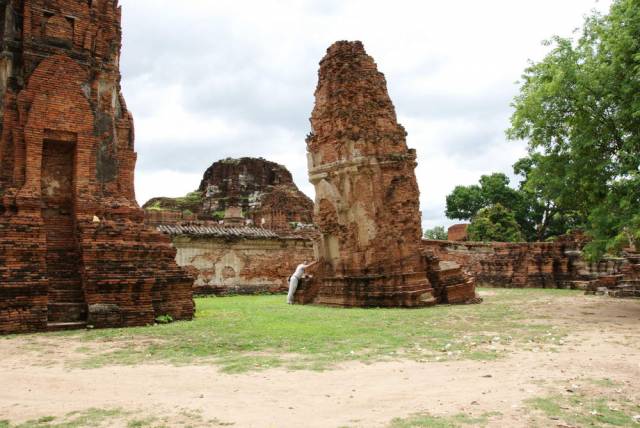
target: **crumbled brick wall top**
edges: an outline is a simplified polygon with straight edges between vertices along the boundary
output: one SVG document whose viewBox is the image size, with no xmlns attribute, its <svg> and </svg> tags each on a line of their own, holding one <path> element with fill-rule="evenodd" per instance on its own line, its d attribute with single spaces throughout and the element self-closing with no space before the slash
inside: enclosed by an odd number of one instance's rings
<svg viewBox="0 0 640 428">
<path fill-rule="evenodd" d="M 599 278 L 620 275 L 628 265 L 624 258 L 606 258 L 596 263 L 589 263 L 582 258 L 582 250 L 587 241 L 584 235 L 580 233 L 561 236 L 555 242 L 522 242 L 518 243 L 488 242 L 484 243 L 474 242 L 423 240 L 424 250 L 433 254 L 442 260 L 456 262 L 467 272 L 477 278 L 478 282 L 493 286 L 509 287 L 584 288 Z"/>
</svg>

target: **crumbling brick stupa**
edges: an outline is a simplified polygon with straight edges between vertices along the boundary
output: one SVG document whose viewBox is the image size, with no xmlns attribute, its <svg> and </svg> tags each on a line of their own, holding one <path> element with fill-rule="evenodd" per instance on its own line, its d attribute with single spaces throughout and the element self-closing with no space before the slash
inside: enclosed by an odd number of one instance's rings
<svg viewBox="0 0 640 428">
<path fill-rule="evenodd" d="M 317 248 L 320 263 L 313 277 L 304 281 L 296 297 L 297 302 L 340 306 L 415 307 L 447 302 L 447 290 L 452 290 L 456 304 L 476 299 L 474 282 L 462 274 L 458 266 L 440 270 L 438 261 L 421 252 L 421 214 L 419 208 L 419 191 L 415 175 L 416 151 L 407 148 L 405 130 L 397 121 L 395 110 L 387 91 L 386 80 L 360 42 L 340 41 L 331 46 L 320 65 L 315 107 L 311 119 L 312 131 L 307 140 L 310 181 L 314 184 L 316 192 L 315 217 L 321 236 Z"/>
<path fill-rule="evenodd" d="M 155 316 L 169 315 L 176 319 L 189 319 L 193 317 L 192 278 L 174 263 L 175 252 L 168 238 L 143 224 L 144 214 L 135 201 L 133 178 L 135 162 L 133 121 L 120 91 L 121 10 L 116 0 L 0 0 L 0 38 L 2 53 L 0 60 L 0 222 L 0 334 L 80 327 L 86 325 L 97 327 L 133 326 L 153 323 Z"/>
<path fill-rule="evenodd" d="M 230 158 L 217 161 L 206 170 L 198 190 L 182 198 L 153 198 L 144 205 L 150 221 L 158 223 L 171 222 L 170 216 L 163 215 L 162 211 L 172 213 L 180 212 L 189 214 L 174 216 L 174 221 L 187 220 L 199 220 L 203 221 L 224 220 L 225 212 L 230 209 L 237 208 L 241 217 L 254 225 L 270 229 L 288 229 L 292 223 L 309 225 L 313 223 L 313 201 L 298 189 L 291 174 L 285 166 L 265 159 L 244 157 L 238 159 Z"/>
<path fill-rule="evenodd" d="M 176 261 L 194 275 L 194 295 L 238 295 L 287 292 L 288 278 L 298 265 L 314 258 L 313 240 L 318 233 L 313 225 L 313 201 L 298 189 L 286 167 L 262 158 L 245 158 L 238 159 L 227 158 L 216 162 L 205 171 L 199 190 L 180 198 L 155 197 L 144 205 L 146 222 L 171 237 L 177 250 Z"/>
</svg>

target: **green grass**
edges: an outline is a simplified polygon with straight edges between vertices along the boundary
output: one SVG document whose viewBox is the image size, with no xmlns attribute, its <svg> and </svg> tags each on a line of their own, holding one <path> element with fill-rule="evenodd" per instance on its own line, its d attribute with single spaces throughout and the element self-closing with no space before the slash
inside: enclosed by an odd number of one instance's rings
<svg viewBox="0 0 640 428">
<path fill-rule="evenodd" d="M 9 420 L 0 420 L 0 428 L 89 428 L 119 426 L 125 426 L 129 428 L 166 428 L 178 426 L 184 427 L 203 426 L 230 426 L 234 424 L 223 422 L 217 419 L 206 421 L 202 418 L 201 414 L 196 411 L 183 410 L 170 421 L 168 417 L 158 416 L 142 416 L 137 412 L 118 409 L 100 409 L 92 408 L 87 410 L 69 413 L 61 417 L 48 416 L 13 425 Z"/>
<path fill-rule="evenodd" d="M 588 427 L 638 427 L 638 422 L 634 421 L 634 415 L 640 414 L 640 404 L 632 402 L 623 396 L 611 392 L 606 395 L 590 393 L 579 393 L 568 395 L 555 395 L 531 399 L 526 403 L 530 408 L 542 413 L 550 419 L 564 422 L 573 426 Z"/>
<path fill-rule="evenodd" d="M 105 426 L 109 426 L 112 421 L 119 419 L 126 418 L 127 413 L 119 409 L 97 409 L 93 408 L 82 412 L 73 412 L 68 414 L 62 418 L 57 418 L 52 416 L 48 416 L 35 420 L 28 421 L 17 425 L 13 425 L 8 421 L 0 421 L 0 428 L 79 428 Z"/>
<path fill-rule="evenodd" d="M 492 290 L 495 294 L 480 305 L 460 306 L 442 306 L 420 309 L 345 309 L 310 306 L 291 306 L 284 304 L 285 296 L 249 296 L 197 299 L 197 315 L 196 320 L 142 328 L 98 330 L 55 334 L 79 341 L 74 349 L 82 349 L 82 367 L 97 367 L 112 364 L 134 364 L 156 362 L 183 364 L 206 361 L 219 363 L 225 371 L 236 372 L 282 366 L 292 369 L 326 369 L 338 363 L 355 360 L 365 362 L 404 358 L 421 361 L 474 360 L 494 360 L 515 349 L 553 347 L 564 335 L 563 331 L 543 320 L 530 321 L 530 315 L 523 305 L 550 296 L 569 296 L 577 293 L 563 290 Z M 90 348 L 89 343 L 101 345 Z"/>
<path fill-rule="evenodd" d="M 392 421 L 388 428 L 457 428 L 473 426 L 476 427 L 483 427 L 487 425 L 490 418 L 502 415 L 496 411 L 490 413 L 486 413 L 478 417 L 474 417 L 466 414 L 460 414 L 449 417 L 438 417 L 427 415 L 416 415 L 405 419 L 397 418 Z"/>
</svg>

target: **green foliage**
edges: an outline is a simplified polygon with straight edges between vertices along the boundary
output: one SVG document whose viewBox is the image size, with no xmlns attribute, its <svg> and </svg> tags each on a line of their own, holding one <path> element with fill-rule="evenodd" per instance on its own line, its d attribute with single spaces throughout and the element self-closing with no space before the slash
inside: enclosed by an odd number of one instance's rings
<svg viewBox="0 0 640 428">
<path fill-rule="evenodd" d="M 155 322 L 158 324 L 168 324 L 174 322 L 174 319 L 169 315 L 162 315 L 155 318 Z"/>
<path fill-rule="evenodd" d="M 481 209 L 473 219 L 468 229 L 469 238 L 473 241 L 477 241 L 490 242 L 494 241 L 499 242 L 519 242 L 524 240 L 519 226 L 515 219 L 514 213 L 500 204 L 495 205 Z"/>
<path fill-rule="evenodd" d="M 630 427 L 636 425 L 633 415 L 640 411 L 640 407 L 614 391 L 608 391 L 607 396 L 590 393 L 577 393 L 573 395 L 558 395 L 535 398 L 527 401 L 528 406 L 555 420 L 559 420 L 572 425 L 584 427 L 607 426 L 619 426 Z M 615 407 L 610 404 L 613 400 L 615 403 Z"/>
<path fill-rule="evenodd" d="M 156 201 L 151 204 L 152 205 L 147 205 L 145 208 L 145 209 L 155 211 L 162 211 L 165 209 L 162 207 L 162 203 L 160 201 Z"/>
<path fill-rule="evenodd" d="M 640 167 L 640 44 L 640 9 L 636 0 L 615 0 L 607 16 L 595 14 L 587 18 L 581 34 L 576 40 L 555 37 L 546 43 L 552 50 L 541 62 L 531 64 L 525 71 L 520 92 L 512 104 L 515 109 L 507 135 L 513 140 L 528 140 L 530 155 L 515 167 L 526 177 L 522 189 L 531 194 L 537 204 L 538 216 L 542 214 L 544 228 L 563 228 L 569 226 L 584 226 L 594 240 L 588 250 L 593 259 L 618 248 L 625 229 L 633 231 L 635 218 L 640 214 L 640 195 L 637 190 Z"/>
<path fill-rule="evenodd" d="M 446 216 L 451 219 L 468 220 L 474 217 L 477 212 L 485 206 L 485 201 L 480 186 L 476 185 L 470 186 L 457 186 L 451 194 L 446 199 Z"/>
<path fill-rule="evenodd" d="M 203 197 L 203 192 L 196 191 L 189 193 L 183 197 L 171 198 L 156 198 L 149 201 L 145 204 L 144 208 L 148 210 L 163 211 L 168 210 L 186 212 L 184 211 L 195 212 L 199 212 Z"/>
<path fill-rule="evenodd" d="M 217 221 L 223 220 L 225 216 L 225 211 L 217 211 L 212 214 L 212 218 Z"/>
<path fill-rule="evenodd" d="M 13 425 L 8 421 L 0 421 L 0 428 L 80 428 L 102 426 L 114 426 L 120 421 L 128 416 L 128 413 L 118 409 L 97 409 L 93 408 L 82 412 L 75 412 L 69 413 L 60 419 L 50 416 L 43 417 L 36 420 L 28 421 L 17 425 Z"/>
<path fill-rule="evenodd" d="M 522 189 L 517 190 L 511 187 L 509 178 L 505 174 L 499 173 L 488 175 L 482 175 L 478 185 L 464 186 L 458 186 L 447 198 L 447 207 L 446 214 L 449 219 L 471 220 L 483 209 L 499 204 L 513 212 L 520 229 L 527 240 L 540 240 L 548 236 L 538 234 L 540 220 L 536 213 L 535 202 L 529 193 Z"/>
<path fill-rule="evenodd" d="M 388 428 L 461 428 L 467 426 L 483 427 L 487 425 L 491 419 L 499 418 L 502 414 L 498 412 L 486 412 L 481 415 L 476 417 L 463 413 L 448 417 L 438 416 L 438 417 L 425 414 L 418 414 L 405 419 L 397 418 L 392 420 Z"/>
<path fill-rule="evenodd" d="M 529 240 L 545 241 L 564 234 L 573 229 L 581 227 L 584 223 L 584 216 L 577 211 L 568 207 L 575 206 L 570 202 L 578 197 L 567 185 L 563 172 L 570 160 L 565 157 L 557 156 L 544 156 L 538 153 L 532 153 L 529 157 L 521 159 L 514 165 L 514 172 L 523 178 L 519 188 L 526 206 L 525 222 L 519 221 Z"/>
<path fill-rule="evenodd" d="M 602 204 L 593 210 L 589 217 L 591 227 L 590 231 L 593 239 L 585 248 L 585 252 L 591 260 L 597 260 L 605 254 L 618 254 L 623 250 L 629 248 L 636 251 L 640 242 L 640 216 L 637 205 L 632 205 L 634 200 L 638 200 L 640 191 L 640 182 L 635 182 L 628 181 L 615 186 Z"/>
<path fill-rule="evenodd" d="M 186 196 L 173 199 L 179 207 L 189 207 L 195 204 L 200 204 L 202 200 L 203 193 L 198 191 L 188 193 Z M 187 209 L 189 208 L 184 208 Z"/>
<path fill-rule="evenodd" d="M 446 216 L 452 219 L 470 220 L 477 214 L 479 210 L 496 204 L 500 204 L 511 209 L 516 208 L 521 202 L 521 196 L 516 190 L 509 187 L 510 180 L 505 174 L 499 173 L 495 173 L 491 175 L 483 175 L 479 181 L 479 185 L 463 186 L 459 186 L 455 188 L 452 194 L 447 197 L 447 205 Z"/>
<path fill-rule="evenodd" d="M 426 239 L 435 240 L 447 240 L 448 238 L 448 234 L 444 227 L 442 226 L 436 226 L 435 228 L 429 229 L 424 232 L 424 236 Z"/>
</svg>

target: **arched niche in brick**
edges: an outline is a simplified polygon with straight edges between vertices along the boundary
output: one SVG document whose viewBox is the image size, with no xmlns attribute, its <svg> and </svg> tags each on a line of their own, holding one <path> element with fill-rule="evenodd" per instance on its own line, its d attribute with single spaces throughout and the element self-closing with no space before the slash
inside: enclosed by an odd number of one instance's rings
<svg viewBox="0 0 640 428">
<path fill-rule="evenodd" d="M 86 71 L 72 59 L 59 55 L 50 57 L 42 61 L 30 78 L 26 88 L 21 95 L 23 102 L 31 104 L 28 110 L 24 134 L 26 157 L 26 182 L 23 190 L 35 195 L 41 195 L 41 173 L 43 144 L 44 140 L 76 143 L 75 164 L 83 166 L 75 171 L 75 194 L 90 194 L 92 178 L 89 172 L 95 164 L 95 156 L 94 117 L 89 102 L 81 89 L 88 77 Z"/>
</svg>

